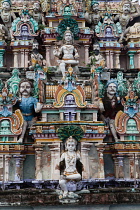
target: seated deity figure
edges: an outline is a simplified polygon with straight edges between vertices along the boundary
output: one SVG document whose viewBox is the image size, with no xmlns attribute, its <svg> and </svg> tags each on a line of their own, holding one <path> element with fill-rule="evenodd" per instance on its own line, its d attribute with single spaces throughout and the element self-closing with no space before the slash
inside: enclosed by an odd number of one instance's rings
<svg viewBox="0 0 140 210">
<path fill-rule="evenodd" d="M 68 29 L 67 29 L 64 34 L 63 41 L 64 45 L 59 49 L 56 47 L 53 52 L 54 55 L 59 58 L 58 63 L 60 63 L 59 67 L 62 73 L 63 77 L 64 80 L 66 73 L 66 72 L 68 68 L 68 67 L 72 67 L 74 69 L 75 73 L 78 69 L 77 64 L 78 66 L 79 60 L 78 62 L 79 55 L 76 48 L 74 47 L 73 42 L 73 33 Z"/>
<path fill-rule="evenodd" d="M 60 170 L 63 169 L 64 169 L 63 175 L 61 175 L 61 179 L 59 181 L 60 186 L 63 192 L 63 198 L 67 197 L 68 195 L 68 191 L 66 183 L 71 180 L 79 181 L 81 178 L 82 167 L 82 163 L 80 161 L 80 154 L 76 151 L 77 141 L 71 136 L 66 140 L 65 147 L 65 152 L 62 154 L 61 159 L 60 166 Z"/>
<path fill-rule="evenodd" d="M 32 87 L 32 83 L 28 80 L 27 79 L 23 79 L 19 84 L 19 89 L 20 97 L 17 103 L 22 113 L 24 119 L 23 128 L 21 135 L 18 141 L 18 142 L 22 143 L 23 141 L 24 136 L 26 131 L 26 128 L 32 126 L 33 123 L 34 113 L 39 113 L 41 110 L 43 106 L 42 104 L 38 102 L 38 100 L 34 97 L 31 96 Z"/>
<path fill-rule="evenodd" d="M 93 55 L 89 57 L 88 64 L 89 64 L 91 68 L 91 72 L 95 71 L 95 69 L 100 68 L 104 68 L 105 66 L 105 59 L 100 53 L 100 47 L 98 43 L 94 43 L 96 44 L 93 44 L 93 53 L 94 53 Z"/>
<path fill-rule="evenodd" d="M 12 36 L 11 32 L 12 20 L 13 20 L 17 17 L 15 15 L 11 10 L 11 4 L 10 0 L 3 0 L 2 3 L 1 17 L 5 27 L 5 30 L 8 34 L 8 38 L 11 38 Z"/>
<path fill-rule="evenodd" d="M 85 18 L 88 23 L 91 24 L 91 29 L 94 30 L 95 30 L 95 26 L 98 24 L 101 19 L 101 14 L 99 12 L 99 4 L 96 0 L 92 0 L 91 3 L 92 14 L 89 14 L 87 11 L 85 14 Z"/>
<path fill-rule="evenodd" d="M 118 111 L 120 111 L 122 108 L 120 101 L 120 97 L 118 96 L 117 95 L 118 82 L 112 79 L 108 81 L 106 87 L 106 91 L 103 100 L 102 99 L 103 105 L 101 109 L 100 108 L 101 114 L 101 120 L 103 120 L 110 128 L 110 129 L 115 141 L 117 142 L 119 140 L 117 136 L 117 133 L 115 127 L 115 117 Z"/>
<path fill-rule="evenodd" d="M 40 66 L 44 66 L 42 65 L 46 62 L 43 60 L 43 56 L 38 52 L 38 42 L 35 40 L 34 40 L 32 49 L 31 58 L 31 66 L 29 68 L 30 70 L 35 69 L 33 68 L 37 65 L 35 64 L 39 64 Z"/>
<path fill-rule="evenodd" d="M 33 5 L 33 10 L 31 14 L 34 19 L 35 19 L 38 24 L 42 24 L 45 25 L 45 21 L 43 13 L 41 11 L 41 7 L 39 2 L 35 2 Z"/>
</svg>

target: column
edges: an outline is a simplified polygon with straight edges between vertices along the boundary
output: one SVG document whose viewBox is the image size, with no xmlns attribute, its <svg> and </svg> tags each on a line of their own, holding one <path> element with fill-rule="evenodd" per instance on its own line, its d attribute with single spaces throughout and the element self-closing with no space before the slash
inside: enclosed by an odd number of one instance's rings
<svg viewBox="0 0 140 210">
<path fill-rule="evenodd" d="M 116 51 L 118 52 L 115 52 L 115 68 L 120 69 L 120 51 Z"/>
<path fill-rule="evenodd" d="M 135 51 L 128 51 L 127 53 L 129 56 L 129 67 L 130 69 L 134 69 L 135 68 L 134 61 L 134 54 L 137 52 Z"/>
<path fill-rule="evenodd" d="M 5 155 L 5 162 L 4 175 L 4 182 L 8 182 L 9 180 L 9 162 L 12 156 L 10 155 Z"/>
<path fill-rule="evenodd" d="M 114 52 L 112 50 L 110 53 L 110 67 L 112 70 L 114 66 L 113 63 L 113 58 Z"/>
<path fill-rule="evenodd" d="M 45 46 L 46 48 L 46 66 L 51 66 L 50 59 L 50 49 L 51 45 L 47 45 Z"/>
<path fill-rule="evenodd" d="M 25 68 L 28 68 L 29 59 L 28 61 L 29 55 L 29 50 L 25 50 L 25 61 L 24 65 L 25 63 Z"/>
<path fill-rule="evenodd" d="M 63 121 L 64 119 L 64 111 L 61 111 L 60 109 L 60 121 Z"/>
<path fill-rule="evenodd" d="M 119 156 L 118 158 L 117 156 L 118 162 L 118 178 L 123 178 L 124 180 L 124 157 L 123 156 Z"/>
<path fill-rule="evenodd" d="M 14 67 L 16 68 L 20 67 L 18 65 L 18 51 L 15 50 L 13 51 L 14 55 Z"/>
<path fill-rule="evenodd" d="M 90 177 L 89 158 L 88 154 L 90 150 L 90 147 L 94 144 L 86 142 L 81 142 L 81 161 L 83 165 L 84 169 L 84 171 L 82 173 L 82 179 L 89 179 Z"/>
<path fill-rule="evenodd" d="M 135 164 L 134 159 L 134 154 L 130 154 L 128 155 L 129 161 L 129 177 L 130 179 L 134 179 L 135 177 L 134 172 L 135 171 L 134 167 L 135 169 L 134 164 Z"/>
<path fill-rule="evenodd" d="M 60 178 L 60 170 L 57 169 L 56 166 L 59 165 L 60 161 L 60 143 L 51 143 L 53 144 L 48 144 L 49 147 L 51 152 L 51 173 L 50 171 L 51 175 L 51 179 L 54 180 L 59 180 Z"/>
<path fill-rule="evenodd" d="M 18 181 L 23 180 L 23 162 L 26 156 L 24 155 L 16 155 L 12 156 L 14 157 L 16 161 L 15 172 L 15 181 Z"/>
<path fill-rule="evenodd" d="M 99 162 L 98 163 L 98 178 L 103 179 L 105 178 L 104 169 L 104 161 L 103 156 L 104 146 L 107 144 L 95 144 L 96 148 L 97 146 L 98 158 Z"/>
<path fill-rule="evenodd" d="M 3 67 L 3 62 L 4 58 L 3 58 L 5 50 L 4 49 L 0 49 L 0 67 Z"/>
<path fill-rule="evenodd" d="M 25 59 L 24 61 L 25 58 L 24 53 L 24 49 L 22 49 L 21 52 L 21 66 L 20 67 L 24 68 L 25 66 Z"/>
<path fill-rule="evenodd" d="M 80 111 L 77 110 L 77 121 L 80 121 Z"/>
<path fill-rule="evenodd" d="M 106 57 L 106 64 L 107 68 L 111 69 L 109 68 L 111 68 L 110 63 L 110 59 L 109 54 L 110 56 L 110 51 L 105 51 Z"/>
<path fill-rule="evenodd" d="M 117 155 L 113 155 L 114 163 L 115 168 L 114 166 L 115 174 L 115 178 L 118 179 L 119 177 L 119 161 L 117 157 L 115 156 Z"/>
<path fill-rule="evenodd" d="M 140 174 L 139 176 L 140 173 L 139 162 L 139 155 L 135 153 L 135 170 L 134 171 L 135 175 L 135 179 L 139 179 L 140 178 Z"/>
<path fill-rule="evenodd" d="M 137 58 L 138 61 L 138 65 L 137 67 L 140 71 L 140 49 L 139 51 L 138 49 L 137 54 L 138 60 Z"/>
<path fill-rule="evenodd" d="M 40 144 L 35 144 L 33 145 L 35 148 L 35 162 L 36 160 L 35 166 L 36 164 L 35 179 L 38 180 L 42 180 L 42 155 L 43 147 L 46 145 Z"/>
<path fill-rule="evenodd" d="M 84 45 L 85 51 L 85 65 L 88 64 L 89 56 L 89 45 Z"/>
</svg>

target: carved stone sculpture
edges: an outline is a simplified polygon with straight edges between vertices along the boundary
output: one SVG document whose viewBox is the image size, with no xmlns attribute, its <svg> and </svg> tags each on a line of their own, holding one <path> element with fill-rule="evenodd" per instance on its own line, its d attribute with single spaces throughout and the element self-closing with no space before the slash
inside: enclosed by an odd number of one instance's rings
<svg viewBox="0 0 140 210">
<path fill-rule="evenodd" d="M 74 47 L 73 42 L 73 36 L 72 32 L 68 29 L 67 29 L 64 34 L 63 40 L 63 44 L 64 43 L 60 49 L 59 49 L 56 47 L 53 52 L 55 56 L 59 58 L 61 60 L 57 61 L 60 63 L 59 67 L 62 73 L 64 79 L 66 74 L 65 72 L 66 72 L 68 67 L 73 67 L 73 68 L 76 73 L 77 67 L 78 62 L 79 64 L 78 57 L 79 59 L 79 55 L 76 48 Z"/>
<path fill-rule="evenodd" d="M 95 71 L 97 69 L 101 69 L 99 68 L 103 69 L 105 66 L 105 59 L 100 53 L 100 48 L 99 44 L 94 44 L 93 47 L 93 52 L 94 54 L 89 57 L 88 63 L 91 68 L 91 72 Z"/>
<path fill-rule="evenodd" d="M 12 96 L 16 96 L 16 95 L 18 92 L 19 87 L 19 83 L 21 80 L 19 77 L 19 70 L 18 69 L 14 69 L 12 72 L 12 76 L 8 81 L 7 79 L 7 84 L 9 89 L 9 93 L 10 92 L 14 95 Z"/>
<path fill-rule="evenodd" d="M 1 17 L 4 24 L 5 28 L 4 27 L 6 34 L 8 31 L 8 38 L 10 39 L 12 35 L 11 33 L 12 19 L 13 21 L 16 17 L 15 15 L 11 10 L 11 2 L 9 0 L 6 0 L 2 1 L 2 4 Z"/>
<path fill-rule="evenodd" d="M 96 0 L 92 0 L 91 2 L 91 6 L 92 12 L 90 15 L 87 11 L 85 14 L 85 18 L 88 23 L 91 24 L 91 29 L 94 30 L 95 30 L 95 26 L 100 22 L 101 18 L 101 14 L 99 12 L 99 4 Z"/>
<path fill-rule="evenodd" d="M 63 192 L 63 198 L 67 197 L 69 193 L 68 192 L 67 186 L 66 183 L 71 180 L 75 180 L 77 181 L 81 179 L 81 175 L 78 171 L 78 166 L 81 165 L 82 167 L 82 163 L 80 161 L 80 155 L 76 150 L 77 141 L 71 136 L 66 140 L 65 147 L 65 151 L 62 155 L 61 158 L 60 167 L 60 171 L 62 167 L 64 167 L 64 171 L 62 176 L 61 174 L 61 180 L 59 180 L 59 183 L 61 188 Z"/>
<path fill-rule="evenodd" d="M 43 105 L 41 103 L 40 104 L 36 98 L 31 96 L 32 87 L 32 83 L 25 79 L 26 80 L 22 80 L 19 85 L 19 90 L 21 97 L 22 98 L 19 98 L 18 104 L 23 116 L 24 120 L 23 128 L 22 133 L 18 141 L 22 143 L 26 130 L 27 127 L 32 125 L 33 124 L 34 112 L 38 113 L 39 112 L 41 111 Z"/>
<path fill-rule="evenodd" d="M 35 2 L 33 5 L 33 10 L 31 14 L 34 19 L 35 19 L 38 24 L 42 24 L 45 25 L 45 21 L 43 13 L 41 11 L 41 7 L 39 2 Z"/>
<path fill-rule="evenodd" d="M 118 139 L 115 127 L 115 122 L 114 120 L 117 113 L 122 108 L 119 103 L 120 103 L 120 99 L 117 95 L 117 91 L 118 85 L 117 81 L 113 79 L 112 79 L 108 81 L 106 87 L 106 91 L 103 100 L 103 109 L 101 109 L 101 118 L 110 128 L 110 129 L 115 141 L 118 141 Z"/>
</svg>

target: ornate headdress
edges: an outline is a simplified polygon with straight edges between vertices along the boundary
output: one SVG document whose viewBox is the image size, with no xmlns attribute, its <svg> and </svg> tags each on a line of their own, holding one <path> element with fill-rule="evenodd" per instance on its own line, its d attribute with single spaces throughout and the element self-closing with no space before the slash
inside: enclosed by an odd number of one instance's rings
<svg viewBox="0 0 140 210">
<path fill-rule="evenodd" d="M 91 2 L 91 6 L 95 5 L 93 4 L 98 4 L 99 5 L 98 1 L 96 0 L 92 0 Z"/>
<path fill-rule="evenodd" d="M 11 0 L 4 0 L 1 2 L 3 5 L 4 2 L 8 2 L 10 6 L 12 5 Z"/>
</svg>

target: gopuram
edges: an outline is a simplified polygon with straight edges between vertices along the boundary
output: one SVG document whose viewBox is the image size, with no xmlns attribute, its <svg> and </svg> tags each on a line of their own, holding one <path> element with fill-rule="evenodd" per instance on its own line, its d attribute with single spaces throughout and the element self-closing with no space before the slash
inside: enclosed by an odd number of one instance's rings
<svg viewBox="0 0 140 210">
<path fill-rule="evenodd" d="M 8 205 L 31 205 L 94 204 L 133 203 L 140 203 L 140 110 L 140 6 L 138 1 L 124 0 L 107 1 L 87 0 L 32 0 L 28 1 L 20 0 L 2 0 L 0 10 L 0 193 L 0 205 L 4 203 Z"/>
</svg>

